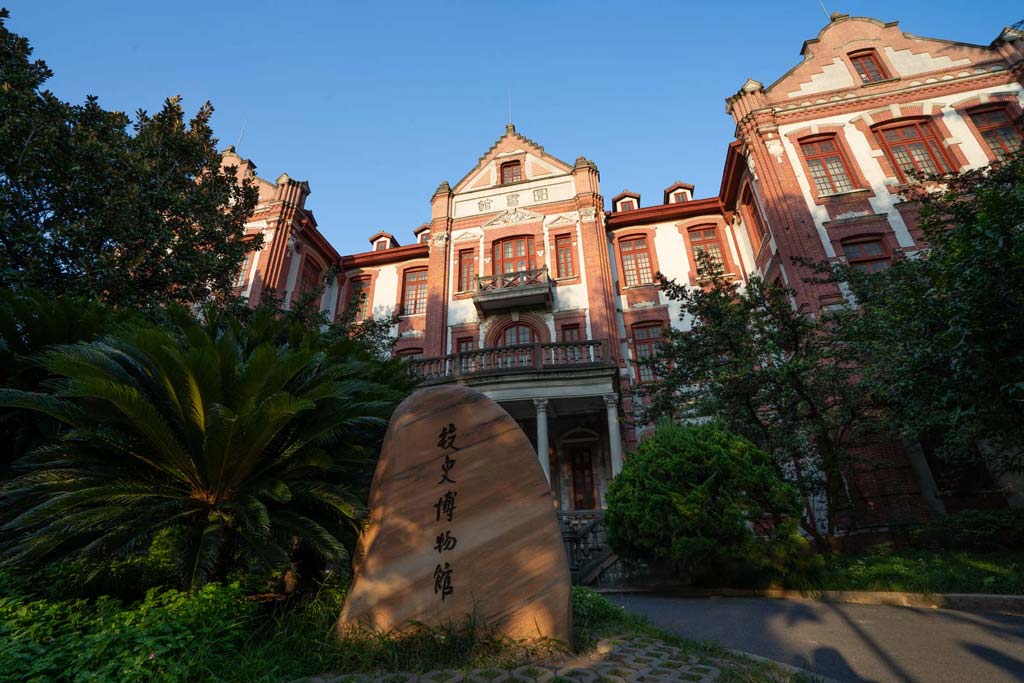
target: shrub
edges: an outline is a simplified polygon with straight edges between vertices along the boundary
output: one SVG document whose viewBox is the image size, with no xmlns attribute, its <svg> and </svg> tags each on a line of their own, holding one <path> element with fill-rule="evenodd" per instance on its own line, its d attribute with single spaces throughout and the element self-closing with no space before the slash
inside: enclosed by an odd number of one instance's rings
<svg viewBox="0 0 1024 683">
<path fill-rule="evenodd" d="M 157 681 L 199 680 L 207 662 L 230 656 L 238 652 L 255 605 L 245 600 L 239 588 L 211 584 L 192 594 L 176 591 L 150 591 L 143 601 L 128 607 L 113 599 L 50 601 L 11 597 L 0 598 L 0 681 Z"/>
<path fill-rule="evenodd" d="M 789 572 L 801 554 L 807 554 L 808 545 L 797 531 L 795 516 L 799 508 L 799 496 L 771 467 L 768 456 L 744 438 L 727 432 L 717 425 L 682 425 L 663 422 L 627 461 L 621 473 L 609 485 L 607 518 L 609 542 L 620 556 L 636 559 L 666 561 L 696 581 L 720 580 L 751 583 Z"/>
<path fill-rule="evenodd" d="M 927 546 L 938 546 L 953 550 L 1000 551 L 1009 550 L 1024 550 L 1024 509 L 1005 509 L 1003 510 L 968 510 L 934 519 L 912 533 L 912 540 L 916 545 Z"/>
</svg>

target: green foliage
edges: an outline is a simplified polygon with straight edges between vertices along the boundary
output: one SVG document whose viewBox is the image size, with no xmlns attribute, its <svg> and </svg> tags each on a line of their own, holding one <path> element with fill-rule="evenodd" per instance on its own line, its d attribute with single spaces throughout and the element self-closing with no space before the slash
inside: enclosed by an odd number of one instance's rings
<svg viewBox="0 0 1024 683">
<path fill-rule="evenodd" d="M 63 102 L 43 86 L 53 74 L 43 61 L 32 61 L 28 40 L 6 29 L 7 10 L 0 13 L 0 72 L 3 80 L 0 101 L 0 288 L 34 287 L 51 294 L 72 294 L 125 306 L 149 306 L 153 301 L 193 303 L 215 296 L 227 296 L 246 250 L 260 247 L 261 239 L 243 244 L 244 225 L 256 205 L 257 192 L 251 181 L 239 182 L 232 168 L 223 168 L 210 125 L 213 107 L 207 102 L 187 121 L 178 96 L 169 98 L 155 115 L 139 110 L 133 122 L 124 113 L 104 110 L 93 96 L 80 106 Z"/>
<path fill-rule="evenodd" d="M 834 277 L 849 284 L 859 308 L 836 317 L 841 337 L 862 368 L 861 381 L 877 400 L 891 428 L 913 439 L 938 433 L 943 439 L 942 457 L 955 461 L 974 458 L 979 444 L 989 467 L 996 471 L 1024 471 L 1024 341 L 1024 243 L 1024 156 L 1019 154 L 1007 163 L 925 181 L 912 187 L 904 198 L 920 209 L 921 227 L 929 246 L 928 253 L 895 260 L 889 269 L 870 276 L 839 266 Z"/>
<path fill-rule="evenodd" d="M 318 337 L 298 335 L 298 346 L 276 345 L 269 340 L 281 327 L 273 318 L 248 326 L 211 308 L 201 322 L 183 311 L 168 310 L 168 328 L 139 322 L 101 341 L 52 348 L 43 355 L 43 366 L 61 380 L 50 385 L 48 393 L 0 389 L 0 405 L 43 413 L 67 426 L 59 440 L 36 449 L 18 464 L 26 472 L 0 489 L 0 509 L 10 541 L 1 548 L 7 563 L 35 568 L 58 558 L 127 556 L 146 551 L 155 535 L 171 527 L 183 530 L 176 552 L 183 585 L 194 585 L 244 567 L 263 574 L 289 567 L 296 553 L 307 555 L 309 568 L 330 561 L 345 563 L 358 531 L 365 488 L 388 416 L 405 391 L 372 379 L 381 364 L 358 357 L 342 339 L 329 347 Z"/>
<path fill-rule="evenodd" d="M 963 593 L 1024 594 L 1024 553 L 987 553 L 916 551 L 895 552 L 884 550 L 876 553 L 835 555 L 827 558 L 825 570 L 816 578 L 790 581 L 788 585 L 800 589 L 899 591 L 922 593 Z"/>
<path fill-rule="evenodd" d="M 753 276 L 745 286 L 723 277 L 713 262 L 701 266 L 707 277 L 701 288 L 663 279 L 662 287 L 669 298 L 680 303 L 685 330 L 666 329 L 666 341 L 649 362 L 657 380 L 647 387 L 651 417 L 709 417 L 720 421 L 727 429 L 748 438 L 769 454 L 776 473 L 796 486 L 803 501 L 802 527 L 824 550 L 829 546 L 828 538 L 835 534 L 839 515 L 851 504 L 841 475 L 851 462 L 850 444 L 866 429 L 869 404 L 863 388 L 857 382 L 845 348 L 836 343 L 829 328 L 793 309 L 790 291 Z M 827 519 L 817 519 L 814 500 L 826 501 Z"/>
<path fill-rule="evenodd" d="M 108 306 L 77 297 L 56 297 L 32 290 L 24 291 L 0 290 L 0 387 L 35 391 L 53 376 L 37 362 L 37 355 L 50 346 L 92 340 L 113 328 L 114 324 L 131 314 L 122 312 L 116 313 Z M 7 446 L 0 457 L 0 480 L 7 478 L 10 464 L 29 450 L 52 438 L 59 428 L 54 420 L 28 411 L 0 409 L 0 430 L 5 436 Z"/>
<path fill-rule="evenodd" d="M 697 580 L 751 580 L 754 576 L 769 577 L 783 572 L 807 546 L 797 533 L 795 519 L 800 504 L 796 491 L 777 476 L 767 455 L 746 439 L 729 433 L 717 425 L 680 425 L 662 421 L 652 436 L 643 441 L 608 488 L 606 516 L 609 542 L 621 557 L 671 562 Z M 754 526 L 763 530 L 755 535 Z"/>
<path fill-rule="evenodd" d="M 244 600 L 239 588 L 209 585 L 192 594 L 175 591 L 150 591 L 142 602 L 128 606 L 112 599 L 57 601 L 33 600 L 14 597 L 0 597 L 0 682 L 69 682 L 142 680 L 174 682 L 188 680 L 206 680 L 202 672 L 239 652 L 256 607 Z"/>
<path fill-rule="evenodd" d="M 925 525 L 913 532 L 913 540 L 920 545 L 940 547 L 951 550 L 986 551 L 1024 551 L 1024 509 L 1002 509 L 1000 510 L 969 510 L 934 518 Z"/>
</svg>

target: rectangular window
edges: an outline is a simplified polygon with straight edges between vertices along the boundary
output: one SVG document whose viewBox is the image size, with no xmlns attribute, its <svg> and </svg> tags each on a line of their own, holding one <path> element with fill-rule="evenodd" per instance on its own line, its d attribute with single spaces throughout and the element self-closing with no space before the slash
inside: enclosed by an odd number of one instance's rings
<svg viewBox="0 0 1024 683">
<path fill-rule="evenodd" d="M 347 310 L 351 315 L 355 322 L 362 322 L 367 319 L 369 311 L 369 297 L 370 277 L 362 277 L 351 281 L 349 295 Z"/>
<path fill-rule="evenodd" d="M 908 173 L 931 174 L 950 172 L 951 168 L 943 151 L 941 143 L 931 126 L 924 120 L 876 129 L 876 137 L 893 165 L 901 181 L 906 182 Z"/>
<path fill-rule="evenodd" d="M 321 287 L 321 280 L 322 270 L 318 265 L 311 261 L 307 260 L 303 267 L 300 282 L 300 294 L 305 294 L 311 291 L 319 291 Z"/>
<path fill-rule="evenodd" d="M 412 315 L 425 313 L 427 300 L 427 269 L 421 269 L 405 271 L 402 307 L 403 315 Z"/>
<path fill-rule="evenodd" d="M 506 184 L 520 182 L 522 178 L 521 169 L 521 165 L 519 161 L 513 161 L 501 165 L 500 169 L 501 177 L 501 184 Z"/>
<path fill-rule="evenodd" d="M 374 245 L 374 250 L 377 251 L 385 250 L 388 248 L 388 244 L 387 240 L 378 240 Z"/>
<path fill-rule="evenodd" d="M 572 278 L 575 274 L 574 265 L 573 250 L 570 235 L 556 237 L 556 278 Z"/>
<path fill-rule="evenodd" d="M 457 339 L 456 347 L 458 353 L 465 353 L 474 350 L 474 339 L 471 337 L 462 337 Z"/>
<path fill-rule="evenodd" d="M 886 80 L 888 77 L 877 55 L 874 50 L 864 50 L 849 55 L 852 64 L 864 84 Z"/>
<path fill-rule="evenodd" d="M 622 200 L 619 205 L 619 210 L 622 211 L 634 210 L 637 206 L 633 200 Z"/>
<path fill-rule="evenodd" d="M 721 273 L 725 272 L 725 262 L 723 258 L 723 250 L 719 235 L 718 229 L 712 226 L 699 226 L 689 230 L 690 244 L 698 275 L 705 276 L 711 274 L 706 271 L 706 264 L 702 263 L 705 259 L 709 259 L 713 267 Z"/>
<path fill-rule="evenodd" d="M 582 341 L 580 325 L 578 324 L 572 324 L 568 325 L 563 325 L 561 329 L 563 342 L 578 342 Z"/>
<path fill-rule="evenodd" d="M 241 267 L 234 283 L 234 288 L 241 288 L 245 286 L 249 278 L 249 274 L 254 258 L 254 252 L 250 251 L 245 253 Z"/>
<path fill-rule="evenodd" d="M 465 249 L 458 252 L 458 292 L 464 292 L 473 291 L 475 288 L 475 281 L 477 273 L 477 261 L 475 249 Z"/>
<path fill-rule="evenodd" d="M 993 155 L 1000 161 L 1005 161 L 1010 154 L 1020 150 L 1022 142 L 1022 134 L 1011 119 L 1005 107 L 976 111 L 970 113 L 971 118 Z"/>
<path fill-rule="evenodd" d="M 854 268 L 863 272 L 871 273 L 880 271 L 889 267 L 890 260 L 880 240 L 843 244 L 844 253 L 849 264 Z"/>
<path fill-rule="evenodd" d="M 756 254 L 764 240 L 767 233 L 759 208 L 756 203 L 750 186 L 747 186 L 744 190 L 741 201 L 741 215 L 747 227 L 747 231 L 750 238 L 753 250 Z"/>
<path fill-rule="evenodd" d="M 620 240 L 620 250 L 623 266 L 625 286 L 629 287 L 647 284 L 653 282 L 651 267 L 651 261 L 645 236 Z"/>
<path fill-rule="evenodd" d="M 834 137 L 828 137 L 802 142 L 801 148 L 819 196 L 825 196 L 850 191 L 855 188 L 850 180 L 845 161 Z"/>
<path fill-rule="evenodd" d="M 645 359 L 653 358 L 656 354 L 656 346 L 662 339 L 662 328 L 660 324 L 639 326 L 633 327 L 633 336 L 638 368 L 638 375 L 641 382 L 649 382 L 655 379 L 653 368 L 641 362 Z"/>
</svg>

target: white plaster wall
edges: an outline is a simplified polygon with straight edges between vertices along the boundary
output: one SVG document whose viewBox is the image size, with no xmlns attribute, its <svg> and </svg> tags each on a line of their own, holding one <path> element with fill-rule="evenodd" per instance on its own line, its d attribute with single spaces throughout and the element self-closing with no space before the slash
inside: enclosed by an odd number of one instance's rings
<svg viewBox="0 0 1024 683">
<path fill-rule="evenodd" d="M 380 267 L 373 288 L 372 313 L 374 317 L 389 317 L 395 313 L 395 303 L 398 299 L 398 289 L 399 285 L 398 268 L 397 264 L 389 264 Z"/>
<path fill-rule="evenodd" d="M 868 199 L 874 213 L 886 215 L 901 247 L 913 247 L 913 241 L 905 223 L 895 207 L 900 197 L 891 193 L 886 186 L 896 181 L 887 178 L 877 159 L 885 154 L 872 148 L 866 136 L 850 123 L 859 113 L 833 116 L 781 126 L 779 133 L 788 161 L 793 169 L 806 204 L 810 212 L 826 254 L 830 257 L 836 256 L 823 224 L 830 220 L 827 210 L 815 203 L 811 184 L 803 170 L 799 152 L 786 136 L 793 131 L 816 125 L 831 125 L 842 126 L 844 137 L 853 157 L 852 162 L 858 164 L 870 188 Z M 988 158 L 973 134 L 958 112 L 950 106 L 951 101 L 987 94 L 1013 92 L 1024 105 L 1024 89 L 1017 83 L 958 93 L 954 97 L 930 98 L 909 103 L 925 105 L 925 111 L 940 112 L 953 138 L 946 143 L 959 143 L 973 168 L 988 164 Z"/>
<path fill-rule="evenodd" d="M 655 227 L 654 247 L 657 254 L 660 272 L 668 278 L 683 282 L 688 282 L 690 271 L 685 240 L 677 227 L 673 224 L 660 224 Z M 671 325 L 679 330 L 683 327 L 680 320 L 681 306 L 679 302 L 670 300 L 663 291 L 658 291 L 659 303 L 667 305 Z"/>
<path fill-rule="evenodd" d="M 809 81 L 801 84 L 798 90 L 787 93 L 788 97 L 793 98 L 813 93 L 823 92 L 845 88 L 853 87 L 855 83 L 852 71 L 841 58 L 835 57 L 832 64 L 824 66 L 822 72 L 812 75 Z"/>
<path fill-rule="evenodd" d="M 464 191 L 454 198 L 453 217 L 459 218 L 502 211 L 512 208 L 507 199 L 509 195 L 518 194 L 518 202 L 514 206 L 522 208 L 571 199 L 575 193 L 571 175 L 565 174 L 553 175 L 511 185 L 487 187 L 478 190 Z M 538 189 L 547 189 L 547 199 L 534 201 L 534 191 Z M 482 210 L 479 207 L 479 201 L 491 199 L 491 208 Z"/>
<path fill-rule="evenodd" d="M 953 66 L 966 65 L 971 64 L 970 59 L 965 58 L 954 61 L 949 56 L 943 55 L 933 57 L 930 53 L 926 52 L 915 54 L 909 49 L 896 50 L 891 46 L 885 46 L 884 51 L 889 61 L 900 76 L 906 76 L 949 68 Z"/>
</svg>

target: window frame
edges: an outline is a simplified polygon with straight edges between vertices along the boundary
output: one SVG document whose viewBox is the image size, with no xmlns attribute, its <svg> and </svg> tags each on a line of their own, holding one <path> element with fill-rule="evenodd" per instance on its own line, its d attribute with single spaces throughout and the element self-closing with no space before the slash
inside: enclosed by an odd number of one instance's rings
<svg viewBox="0 0 1024 683">
<path fill-rule="evenodd" d="M 707 280 L 711 275 L 700 272 L 700 263 L 697 252 L 698 247 L 702 248 L 708 244 L 713 244 L 718 247 L 719 262 L 722 276 L 730 276 L 735 274 L 731 272 L 731 263 L 728 257 L 727 246 L 720 231 L 724 227 L 714 224 L 700 224 L 687 227 L 687 243 L 694 266 L 696 276 L 698 280 Z M 710 238 L 702 236 L 708 231 L 714 231 L 714 236 Z M 702 237 L 694 238 L 696 233 L 701 233 Z"/>
<path fill-rule="evenodd" d="M 242 289 L 248 284 L 252 267 L 256 252 L 251 250 L 245 252 L 241 266 L 233 284 L 233 289 Z"/>
<path fill-rule="evenodd" d="M 620 261 L 622 265 L 622 279 L 624 288 L 648 286 L 655 283 L 655 276 L 654 262 L 651 252 L 651 236 L 644 234 L 628 235 L 617 240 L 617 244 Z M 642 279 L 641 274 L 643 269 L 639 261 L 641 256 L 645 257 L 646 261 L 647 280 Z M 628 265 L 632 259 L 636 261 L 632 270 L 637 281 L 630 283 L 630 269 Z M 626 245 L 643 240 L 645 246 L 628 249 Z"/>
<path fill-rule="evenodd" d="M 321 289 L 321 281 L 325 270 L 313 259 L 307 258 L 303 260 L 298 279 L 299 280 L 297 290 L 295 296 L 301 297 L 311 290 Z M 324 292 L 321 290 L 321 298 Z"/>
<path fill-rule="evenodd" d="M 372 277 L 369 275 L 361 275 L 350 279 L 347 286 L 347 295 L 344 310 L 345 314 L 352 316 L 352 321 L 358 323 L 365 322 L 370 316 L 370 294 L 372 283 Z M 360 295 L 362 299 L 358 302 L 353 302 L 354 295 Z M 356 308 L 353 313 L 353 306 Z M 361 296 L 365 293 L 365 297 Z"/>
<path fill-rule="evenodd" d="M 640 360 L 653 357 L 656 353 L 656 344 L 663 343 L 665 327 L 664 323 L 660 321 L 635 322 L 631 327 L 631 339 L 633 343 L 634 364 L 636 368 L 636 380 L 638 384 L 645 384 L 658 380 L 652 368 L 642 365 Z M 642 338 L 638 337 L 638 332 L 657 329 L 659 334 L 653 336 L 645 332 L 646 336 Z M 647 349 L 646 354 L 642 354 L 641 349 Z"/>
<path fill-rule="evenodd" d="M 747 228 L 748 236 L 751 240 L 752 250 L 756 255 L 759 251 L 761 246 L 767 241 L 768 233 L 767 225 L 764 221 L 752 187 L 747 183 L 740 195 L 740 208 L 742 217 Z"/>
<path fill-rule="evenodd" d="M 847 239 L 840 243 L 846 263 L 853 268 L 869 274 L 878 272 L 891 267 L 892 261 L 891 254 L 883 238 L 878 235 L 866 235 Z M 880 253 L 855 257 L 851 258 L 846 250 L 850 247 L 857 247 L 869 245 L 878 245 Z M 884 267 L 876 270 L 872 269 L 870 264 L 885 263 Z M 858 265 L 865 265 L 869 268 L 863 271 Z"/>
<path fill-rule="evenodd" d="M 572 243 L 572 235 L 567 233 L 554 236 L 555 246 L 555 267 L 556 279 L 570 279 L 574 278 L 578 275 L 575 265 L 575 250 Z M 563 272 L 563 265 L 567 268 L 568 272 Z M 566 257 L 563 264 L 563 255 Z"/>
<path fill-rule="evenodd" d="M 891 80 L 888 70 L 875 49 L 871 48 L 867 48 L 848 53 L 847 57 L 856 74 L 861 81 L 861 85 L 868 85 L 885 81 Z M 859 62 L 862 60 L 868 60 L 878 74 L 878 78 L 872 78 L 870 73 L 864 73 L 869 70 L 861 69 Z M 869 78 L 865 79 L 866 74 Z"/>
<path fill-rule="evenodd" d="M 477 252 L 476 248 L 458 249 L 457 256 L 457 293 L 465 293 L 475 291 L 476 287 L 476 278 L 479 274 Z M 467 265 L 471 266 L 467 275 Z"/>
<path fill-rule="evenodd" d="M 851 172 L 851 165 L 837 134 L 836 133 L 813 135 L 799 140 L 800 151 L 807 169 L 808 174 L 818 198 L 824 198 L 856 191 L 858 187 L 854 176 Z M 837 159 L 849 188 L 840 189 L 835 179 L 833 171 L 828 164 L 829 159 Z M 812 160 L 820 163 L 831 191 L 823 192 L 813 171 Z M 834 151 L 829 152 L 817 151 L 809 153 L 805 146 L 814 145 L 819 145 L 826 142 L 832 144 Z"/>
<path fill-rule="evenodd" d="M 533 235 L 516 235 L 494 240 L 491 245 L 492 257 L 492 275 L 500 275 L 529 271 L 536 269 L 535 241 Z M 520 240 L 525 240 L 525 253 L 522 257 L 514 253 L 508 260 L 504 255 L 504 244 L 515 243 Z M 505 260 L 518 261 L 525 258 L 527 267 L 509 271 L 504 270 Z"/>
<path fill-rule="evenodd" d="M 1024 132 L 1009 107 L 1006 103 L 996 103 L 973 107 L 966 112 L 967 116 L 977 132 L 977 136 L 988 149 L 990 155 L 995 161 L 1005 162 L 1009 155 L 1020 150 L 1021 140 L 1024 140 Z M 1018 145 L 1016 149 L 1010 150 L 1006 148 L 1001 139 L 999 141 L 1002 153 L 998 152 L 985 134 L 997 130 L 1007 128 L 1014 132 L 1018 138 Z M 1004 122 L 992 123 L 981 123 L 975 117 L 994 112 L 999 112 L 1005 115 L 1006 119 Z"/>
<path fill-rule="evenodd" d="M 637 209 L 636 201 L 630 198 L 620 200 L 618 207 L 620 211 L 629 211 Z"/>
<path fill-rule="evenodd" d="M 519 160 L 512 160 L 500 164 L 499 169 L 499 185 L 509 185 L 521 182 L 523 181 L 523 163 Z M 506 171 L 510 171 L 516 169 L 516 177 L 512 179 L 506 180 Z"/>
<path fill-rule="evenodd" d="M 424 266 L 406 268 L 402 275 L 402 291 L 401 306 L 402 316 L 418 315 L 425 314 L 428 297 L 428 268 Z M 416 288 L 415 304 L 410 311 L 409 303 L 410 286 Z M 410 281 L 410 276 L 421 276 L 414 279 Z"/>
<path fill-rule="evenodd" d="M 924 149 L 932 163 L 938 170 L 933 172 L 938 174 L 954 172 L 955 164 L 944 145 L 945 139 L 937 129 L 931 119 L 902 119 L 897 121 L 880 124 L 871 128 L 877 143 L 882 150 L 900 182 L 907 183 L 908 179 L 893 150 L 893 143 L 886 139 L 885 132 L 913 128 L 917 131 L 918 139 L 923 143 Z M 908 155 L 916 171 L 921 172 L 920 165 L 914 157 Z"/>
</svg>

